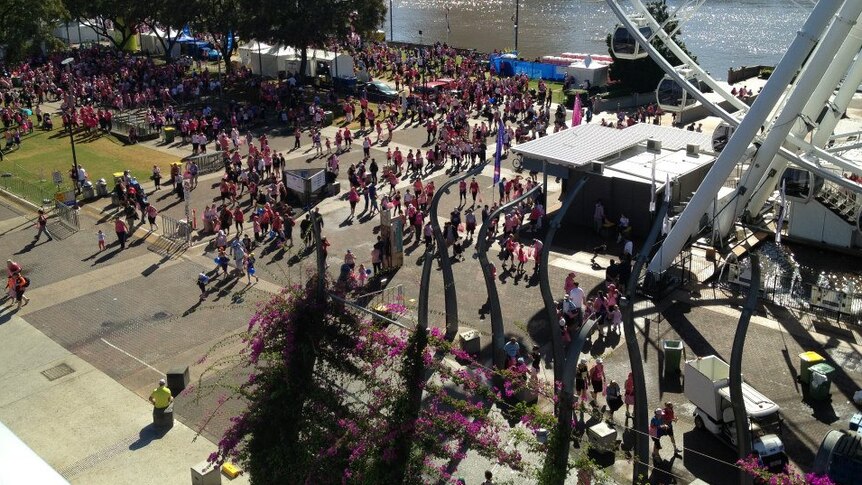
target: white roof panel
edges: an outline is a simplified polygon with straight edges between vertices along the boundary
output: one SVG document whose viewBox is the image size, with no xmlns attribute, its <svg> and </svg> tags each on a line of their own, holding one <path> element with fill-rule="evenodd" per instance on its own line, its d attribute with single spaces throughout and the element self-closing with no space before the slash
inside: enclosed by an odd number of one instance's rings
<svg viewBox="0 0 862 485">
<path fill-rule="evenodd" d="M 513 151 L 530 158 L 573 167 L 583 166 L 593 161 L 605 158 L 624 151 L 650 139 L 661 140 L 663 150 L 682 150 L 689 144 L 699 145 L 702 152 L 711 151 L 711 135 L 665 126 L 639 123 L 624 129 L 618 129 L 592 124 L 585 124 L 558 132 L 514 147 Z"/>
<path fill-rule="evenodd" d="M 638 144 L 646 139 L 642 134 L 626 129 L 620 130 L 593 124 L 583 124 L 516 146 L 512 150 L 531 158 L 578 167 L 599 159 L 618 153 Z"/>
<path fill-rule="evenodd" d="M 670 150 L 678 150 L 685 149 L 688 144 L 700 145 L 702 151 L 712 151 L 712 146 L 711 135 L 668 126 L 655 125 L 646 123 L 638 123 L 621 131 L 632 130 L 648 138 L 661 140 L 662 144 L 662 148 Z"/>
</svg>

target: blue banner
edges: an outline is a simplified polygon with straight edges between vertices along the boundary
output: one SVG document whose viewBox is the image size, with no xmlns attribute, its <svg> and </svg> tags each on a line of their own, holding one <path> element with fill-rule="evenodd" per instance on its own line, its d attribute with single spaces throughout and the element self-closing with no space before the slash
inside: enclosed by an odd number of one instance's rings
<svg viewBox="0 0 862 485">
<path fill-rule="evenodd" d="M 233 48 L 234 36 L 232 31 L 229 31 L 227 35 L 227 46 L 226 44 L 227 50 L 228 55 L 232 52 Z"/>
<path fill-rule="evenodd" d="M 502 156 L 502 152 L 505 136 L 505 126 L 502 119 L 499 124 L 498 129 L 495 154 L 494 167 L 493 183 L 496 184 L 500 181 L 501 164 Z"/>
</svg>

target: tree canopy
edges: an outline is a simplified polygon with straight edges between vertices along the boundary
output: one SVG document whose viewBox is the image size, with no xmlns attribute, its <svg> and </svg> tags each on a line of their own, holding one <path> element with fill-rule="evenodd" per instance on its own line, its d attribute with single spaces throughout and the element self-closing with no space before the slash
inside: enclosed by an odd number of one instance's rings
<svg viewBox="0 0 862 485">
<path fill-rule="evenodd" d="M 251 37 L 297 48 L 301 51 L 303 70 L 306 59 L 306 47 L 322 47 L 333 38 L 344 38 L 351 30 L 361 33 L 366 33 L 375 29 L 384 21 L 387 10 L 383 0 L 297 0 L 285 3 L 279 0 L 240 0 L 247 3 L 246 9 L 266 12 L 266 22 L 262 22 L 257 18 L 252 18 L 245 22 L 243 31 Z"/>
<path fill-rule="evenodd" d="M 134 0 L 64 0 L 70 18 L 75 19 L 92 28 L 96 33 L 110 41 L 116 48 L 121 49 L 125 48 L 130 39 L 137 33 L 145 18 L 149 17 L 152 11 L 151 4 L 147 2 L 141 2 Z M 113 28 L 114 36 L 110 35 Z"/>
<path fill-rule="evenodd" d="M 618 59 L 611 48 L 613 34 L 608 34 L 606 41 L 609 52 L 614 61 L 610 68 L 610 77 L 614 80 L 618 81 L 633 92 L 640 93 L 654 91 L 665 73 L 650 57 L 633 60 Z M 646 4 L 647 9 L 659 24 L 663 23 L 669 18 L 670 14 L 665 0 L 655 0 Z M 656 37 L 651 43 L 671 65 L 676 66 L 683 63 Z M 696 57 L 691 54 L 679 37 L 683 34 L 681 29 L 672 34 L 672 39 L 696 62 Z M 671 21 L 664 26 L 664 30 L 669 33 L 673 32 L 678 26 L 677 21 Z"/>
<path fill-rule="evenodd" d="M 5 50 L 5 58 L 9 61 L 15 62 L 21 60 L 44 44 L 49 48 L 59 43 L 53 33 L 56 26 L 68 14 L 61 0 L 44 0 L 37 2 L 25 2 L 18 0 L 0 0 L 0 44 Z"/>
</svg>

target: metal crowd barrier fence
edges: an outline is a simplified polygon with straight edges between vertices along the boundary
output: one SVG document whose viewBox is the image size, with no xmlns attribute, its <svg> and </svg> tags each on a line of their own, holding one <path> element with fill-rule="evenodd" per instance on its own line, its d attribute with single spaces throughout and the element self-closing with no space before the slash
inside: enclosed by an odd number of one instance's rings
<svg viewBox="0 0 862 485">
<path fill-rule="evenodd" d="M 842 318 L 853 323 L 859 323 L 862 318 L 862 294 L 855 291 L 829 288 L 809 281 L 804 281 L 797 276 L 775 274 L 766 276 L 763 280 L 760 295 L 761 299 L 789 310 L 794 310 L 822 316 L 828 319 L 842 320 Z M 729 263 L 722 268 L 720 281 L 724 285 L 735 287 L 748 287 L 750 283 L 750 269 L 735 263 Z"/>
<path fill-rule="evenodd" d="M 54 211 L 57 216 L 60 223 L 61 224 L 71 231 L 76 232 L 80 229 L 78 214 L 75 209 L 65 204 L 55 200 L 55 209 Z"/>
<path fill-rule="evenodd" d="M 224 157 L 223 153 L 219 151 L 214 151 L 216 152 L 193 156 L 185 160 L 188 162 L 194 161 L 198 167 L 198 174 L 200 175 L 217 172 L 222 170 L 225 168 Z"/>
<path fill-rule="evenodd" d="M 134 127 L 137 134 L 138 139 L 142 140 L 158 138 L 161 135 L 158 129 L 152 129 L 146 121 L 134 121 L 130 119 L 124 120 L 115 118 L 112 123 L 112 133 L 123 138 L 128 138 L 130 128 Z"/>
<path fill-rule="evenodd" d="M 53 190 L 46 186 L 40 185 L 15 176 L 12 174 L 5 173 L 0 176 L 0 189 L 25 200 L 39 207 L 50 204 L 54 197 L 55 189 Z"/>
<path fill-rule="evenodd" d="M 185 246 L 189 246 L 191 241 L 191 228 L 188 222 L 184 220 L 178 220 L 165 215 L 160 215 L 161 221 L 162 236 L 172 241 L 184 244 Z"/>
</svg>

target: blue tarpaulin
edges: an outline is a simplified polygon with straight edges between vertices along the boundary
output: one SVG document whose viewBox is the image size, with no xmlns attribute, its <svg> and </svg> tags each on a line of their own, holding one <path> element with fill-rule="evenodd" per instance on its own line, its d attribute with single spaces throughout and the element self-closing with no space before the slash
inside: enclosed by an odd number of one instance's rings
<svg viewBox="0 0 862 485">
<path fill-rule="evenodd" d="M 536 62 L 522 61 L 510 55 L 502 55 L 496 54 L 490 56 L 489 61 L 491 67 L 498 73 L 503 76 L 511 76 L 525 74 L 531 79 L 541 79 L 559 81 L 563 81 L 566 75 L 565 70 L 562 66 Z"/>
</svg>

